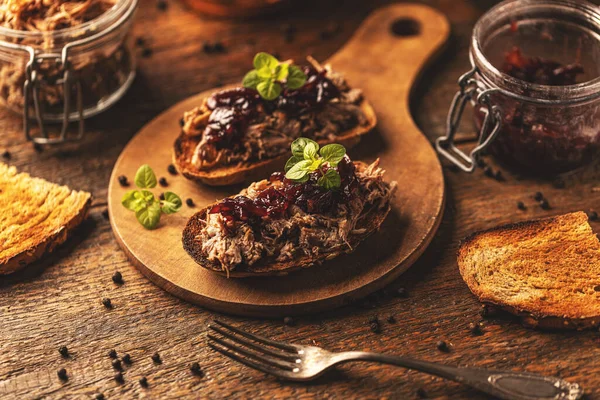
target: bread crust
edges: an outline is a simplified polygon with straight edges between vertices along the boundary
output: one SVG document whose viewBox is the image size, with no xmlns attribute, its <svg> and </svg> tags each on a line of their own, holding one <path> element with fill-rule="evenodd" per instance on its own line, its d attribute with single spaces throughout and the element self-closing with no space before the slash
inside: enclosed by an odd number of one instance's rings
<svg viewBox="0 0 600 400">
<path fill-rule="evenodd" d="M 206 218 L 208 210 L 213 206 L 212 204 L 195 213 L 188 221 L 182 235 L 183 246 L 187 253 L 202 267 L 219 274 L 231 277 L 238 278 L 264 276 L 281 276 L 297 270 L 303 269 L 322 264 L 324 261 L 332 259 L 342 254 L 353 252 L 360 243 L 373 233 L 377 231 L 391 210 L 391 205 L 389 203 L 380 208 L 371 208 L 360 216 L 355 229 L 365 229 L 364 233 L 351 235 L 348 240 L 349 246 L 341 246 L 333 251 L 313 257 L 307 255 L 285 262 L 268 263 L 261 260 L 255 264 L 242 266 L 241 270 L 234 270 L 229 272 L 223 271 L 219 263 L 209 261 L 202 254 L 201 249 L 196 242 L 195 238 L 205 225 Z M 367 164 L 355 162 L 364 168 Z"/>
<path fill-rule="evenodd" d="M 596 252 L 600 255 L 600 243 L 592 231 L 584 211 L 569 214 L 505 225 L 474 233 L 463 240 L 458 249 L 458 264 L 461 275 L 472 292 L 483 303 L 492 305 L 519 317 L 523 325 L 530 328 L 551 329 L 583 329 L 597 327 L 600 323 L 600 308 L 594 308 L 584 301 L 572 300 L 577 295 L 562 278 L 570 275 L 561 269 L 543 277 L 552 279 L 551 283 L 557 285 L 562 301 L 552 298 L 550 303 L 545 299 L 528 298 L 520 302 L 511 301 L 498 295 L 494 288 L 485 285 L 494 283 L 490 280 L 488 283 L 485 276 L 478 276 L 481 265 L 487 259 L 494 260 L 494 251 L 506 251 L 501 246 L 495 247 L 496 242 L 513 243 L 513 246 L 519 246 L 519 240 L 540 240 L 541 246 L 553 240 L 550 247 L 559 251 L 563 248 L 558 238 L 566 234 L 563 230 L 573 231 L 574 238 L 581 238 L 585 243 L 586 250 Z M 518 282 L 527 288 L 535 285 L 528 282 L 534 275 L 525 268 L 538 260 L 525 257 L 522 282 Z M 547 248 L 541 248 L 539 257 L 548 265 L 560 265 L 559 262 L 548 264 L 547 259 L 560 258 L 563 254 L 554 254 L 548 255 L 542 252 Z M 497 264 L 496 269 L 500 270 L 505 266 Z M 485 251 L 490 257 L 480 257 Z M 594 287 L 594 291 L 600 291 L 600 287 Z"/>
<path fill-rule="evenodd" d="M 221 186 L 253 181 L 261 179 L 265 176 L 274 171 L 282 169 L 289 157 L 288 153 L 274 158 L 263 160 L 245 165 L 221 166 L 206 171 L 197 169 L 191 162 L 195 149 L 202 136 L 192 136 L 181 133 L 175 141 L 172 156 L 173 163 L 181 174 L 188 179 L 204 184 L 214 186 Z M 359 125 L 345 132 L 337 137 L 335 142 L 344 146 L 348 149 L 355 146 L 363 135 L 372 130 L 378 124 L 374 110 L 364 97 L 359 105 L 368 123 L 363 126 Z M 318 144 L 323 145 L 333 142 L 322 140 Z"/>
</svg>

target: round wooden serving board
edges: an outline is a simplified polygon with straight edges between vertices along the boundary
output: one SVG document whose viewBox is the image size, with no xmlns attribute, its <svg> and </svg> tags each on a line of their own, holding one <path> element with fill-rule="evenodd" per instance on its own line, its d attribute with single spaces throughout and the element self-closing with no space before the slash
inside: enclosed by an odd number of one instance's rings
<svg viewBox="0 0 600 400">
<path fill-rule="evenodd" d="M 197 265 L 182 248 L 181 233 L 189 217 L 197 210 L 224 197 L 237 193 L 242 187 L 213 188 L 192 183 L 180 176 L 170 176 L 165 170 L 171 162 L 172 145 L 179 132 L 179 120 L 183 113 L 197 105 L 210 92 L 205 92 L 176 104 L 145 126 L 127 145 L 115 165 L 109 185 L 108 200 L 111 222 L 116 239 L 135 265 L 154 283 L 176 296 L 208 308 L 227 313 L 263 317 L 277 317 L 312 312 L 337 307 L 382 288 L 408 269 L 423 252 L 431 241 L 441 221 L 444 203 L 444 180 L 440 164 L 431 145 L 415 125 L 409 112 L 409 99 L 412 86 L 425 64 L 445 43 L 449 34 L 449 25 L 444 16 L 429 7 L 419 5 L 399 4 L 379 9 L 368 17 L 349 42 L 337 53 L 328 60 L 336 70 L 343 72 L 351 84 L 362 89 L 378 115 L 378 128 L 363 138 L 360 144 L 348 152 L 353 159 L 367 161 L 380 157 L 388 180 L 396 180 L 399 185 L 392 211 L 378 232 L 361 244 L 354 253 L 341 256 L 322 265 L 281 277 L 230 279 L 210 272 Z M 159 227 L 151 232 L 143 229 L 133 214 L 119 203 L 127 189 L 120 186 L 116 177 L 124 175 L 132 181 L 138 166 L 148 163 L 159 176 L 165 176 L 169 183 L 168 189 L 180 195 L 183 199 L 192 198 L 196 204 L 195 209 L 184 205 L 179 213 L 162 217 Z M 153 191 L 157 194 L 163 189 L 158 187 Z"/>
</svg>

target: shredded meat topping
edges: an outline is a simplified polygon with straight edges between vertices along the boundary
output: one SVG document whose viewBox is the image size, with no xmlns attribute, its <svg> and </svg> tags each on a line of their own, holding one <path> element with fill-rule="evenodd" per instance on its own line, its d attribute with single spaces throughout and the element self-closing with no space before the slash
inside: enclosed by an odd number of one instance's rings
<svg viewBox="0 0 600 400">
<path fill-rule="evenodd" d="M 339 204 L 335 210 L 327 214 L 310 214 L 295 206 L 290 207 L 289 215 L 285 218 L 263 220 L 259 226 L 252 226 L 245 222 L 236 221 L 234 230 L 221 214 L 207 214 L 205 226 L 197 236 L 196 240 L 206 258 L 211 262 L 219 264 L 224 271 L 230 271 L 245 265 L 252 265 L 262 260 L 271 260 L 275 262 L 283 262 L 304 256 L 314 256 L 330 253 L 338 253 L 343 249 L 351 249 L 349 242 L 350 235 L 363 234 L 365 229 L 357 228 L 357 224 L 368 210 L 387 207 L 396 190 L 397 182 L 388 183 L 383 180 L 384 171 L 379 166 L 379 160 L 356 174 L 359 182 L 359 193 L 346 203 Z M 271 184 L 266 179 L 252 184 L 238 195 L 254 198 Z M 275 181 L 274 185 L 281 184 Z"/>
</svg>

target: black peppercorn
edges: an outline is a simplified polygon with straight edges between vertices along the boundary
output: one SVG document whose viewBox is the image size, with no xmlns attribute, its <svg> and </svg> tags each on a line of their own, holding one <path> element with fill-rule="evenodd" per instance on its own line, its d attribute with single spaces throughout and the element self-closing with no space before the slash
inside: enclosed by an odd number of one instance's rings
<svg viewBox="0 0 600 400">
<path fill-rule="evenodd" d="M 43 147 L 38 143 L 34 143 L 33 145 L 34 151 L 38 152 L 36 153 L 41 153 L 43 151 Z"/>
<path fill-rule="evenodd" d="M 214 52 L 219 53 L 225 52 L 225 47 L 223 43 L 219 41 L 218 41 L 214 43 L 212 47 Z"/>
<path fill-rule="evenodd" d="M 117 358 L 117 354 L 116 350 L 112 349 L 113 350 L 110 350 L 108 354 L 110 358 L 114 358 L 113 359 Z"/>
<path fill-rule="evenodd" d="M 69 352 L 67 347 L 65 346 L 61 346 L 58 350 L 62 357 L 66 358 L 69 357 Z"/>
<path fill-rule="evenodd" d="M 482 327 L 480 323 L 475 323 L 471 322 L 468 326 L 469 331 L 474 335 L 481 335 L 483 334 Z"/>
<path fill-rule="evenodd" d="M 124 187 L 130 186 L 129 185 L 129 183 L 127 177 L 124 175 L 120 175 L 118 178 L 119 184 Z"/>
<path fill-rule="evenodd" d="M 138 37 L 137 39 L 136 37 L 135 45 L 139 47 L 143 47 L 144 46 L 146 42 L 144 38 L 142 37 Z"/>
<path fill-rule="evenodd" d="M 67 372 L 65 368 L 62 368 L 58 370 L 57 373 L 58 378 L 63 381 L 67 381 L 68 380 L 68 376 Z"/>
<path fill-rule="evenodd" d="M 102 215 L 104 219 L 108 220 L 109 218 L 109 213 L 108 209 L 104 209 L 102 212 Z"/>
<path fill-rule="evenodd" d="M 125 364 L 130 365 L 132 364 L 132 362 L 130 354 L 125 354 L 122 358 L 122 360 Z"/>
<path fill-rule="evenodd" d="M 146 377 L 143 377 L 139 379 L 139 383 L 142 387 L 147 388 L 148 386 L 148 381 Z"/>
<path fill-rule="evenodd" d="M 541 200 L 539 204 L 542 209 L 546 210 L 550 209 L 550 206 L 548 200 L 544 198 L 544 199 Z"/>
<path fill-rule="evenodd" d="M 487 166 L 486 162 L 482 158 L 478 158 L 476 162 L 478 167 L 481 168 L 485 168 Z"/>
<path fill-rule="evenodd" d="M 285 325 L 290 326 L 296 325 L 295 324 L 295 320 L 291 317 L 287 316 L 289 317 L 285 317 L 283 321 Z"/>
<path fill-rule="evenodd" d="M 167 178 L 161 177 L 159 180 L 159 184 L 164 187 L 166 187 L 168 184 L 167 180 L 165 179 Z"/>
<path fill-rule="evenodd" d="M 497 309 L 491 306 L 487 305 L 482 305 L 480 312 L 481 317 L 486 318 L 497 314 Z"/>
<path fill-rule="evenodd" d="M 499 169 L 497 172 L 496 170 L 495 176 L 494 176 L 497 181 L 504 181 L 504 177 L 501 171 Z"/>
<path fill-rule="evenodd" d="M 11 158 L 11 153 L 7 150 L 5 150 L 2 154 L 2 158 L 7 159 L 5 160 L 10 160 Z"/>
<path fill-rule="evenodd" d="M 449 346 L 448 345 L 445 341 L 437 341 L 436 346 L 438 350 L 445 352 L 449 352 L 450 350 Z"/>
<path fill-rule="evenodd" d="M 390 323 L 396 323 L 396 320 L 394 316 L 392 315 L 391 315 L 387 318 L 387 322 Z"/>
<path fill-rule="evenodd" d="M 164 201 L 165 199 L 165 195 L 164 193 L 160 193 L 159 198 L 159 200 Z"/>
<path fill-rule="evenodd" d="M 425 398 L 427 397 L 427 393 L 426 392 L 423 388 L 419 388 L 416 393 L 419 398 Z"/>
<path fill-rule="evenodd" d="M 142 49 L 142 54 L 141 54 L 143 58 L 150 58 L 152 56 L 153 52 L 152 48 L 146 47 Z"/>
<path fill-rule="evenodd" d="M 190 369 L 193 375 L 200 376 L 204 375 L 203 374 L 203 373 L 200 366 L 198 362 L 195 362 L 191 364 Z"/>
<path fill-rule="evenodd" d="M 122 367 L 121 361 L 117 359 L 114 359 L 112 362 L 112 366 L 115 370 L 122 371 L 123 368 Z"/>
<path fill-rule="evenodd" d="M 543 200 L 544 197 L 542 193 L 540 192 L 536 192 L 534 195 L 534 200 L 539 201 Z"/>
<path fill-rule="evenodd" d="M 489 177 L 492 177 L 492 179 L 495 175 L 493 169 L 491 167 L 487 166 L 484 170 L 484 174 Z"/>
<path fill-rule="evenodd" d="M 518 201 L 517 204 L 518 209 L 521 210 L 526 210 L 526 206 L 525 205 L 522 201 Z"/>
<path fill-rule="evenodd" d="M 124 378 L 122 372 L 117 372 L 114 376 L 114 380 L 119 383 L 121 384 L 124 383 Z"/>
<path fill-rule="evenodd" d="M 165 11 L 168 7 L 168 5 L 167 1 L 163 0 L 157 0 L 156 6 L 157 4 L 157 9 L 161 11 Z"/>
<path fill-rule="evenodd" d="M 186 205 L 189 207 L 194 207 L 195 205 L 194 201 L 192 200 L 194 199 L 189 198 L 187 199 L 186 200 Z"/>
<path fill-rule="evenodd" d="M 154 353 L 151 357 L 151 358 L 155 364 L 161 364 L 162 362 L 161 358 L 159 354 L 160 353 Z"/>
<path fill-rule="evenodd" d="M 405 288 L 401 287 L 396 290 L 396 296 L 402 298 L 404 298 L 408 297 L 408 294 Z"/>
<path fill-rule="evenodd" d="M 173 164 L 169 164 L 167 168 L 169 174 L 173 175 L 177 175 L 177 171 L 175 166 Z"/>
<path fill-rule="evenodd" d="M 101 393 L 97 394 L 96 393 L 95 400 L 105 400 L 105 396 Z"/>
<path fill-rule="evenodd" d="M 591 210 L 586 213 L 588 217 L 589 221 L 597 221 L 598 219 L 598 213 L 595 211 Z"/>
<path fill-rule="evenodd" d="M 121 284 L 125 283 L 123 281 L 122 274 L 118 271 L 116 271 L 112 276 L 112 281 L 116 284 Z"/>
<path fill-rule="evenodd" d="M 209 42 L 205 41 L 203 44 L 202 50 L 207 54 L 211 54 L 214 50 L 212 44 Z"/>
<path fill-rule="evenodd" d="M 111 300 L 108 298 L 103 298 L 102 300 L 102 304 L 103 304 L 105 308 L 109 309 L 113 308 L 113 306 Z"/>
<path fill-rule="evenodd" d="M 369 323 L 370 330 L 375 333 L 379 333 L 381 332 L 381 328 L 379 320 L 377 316 L 374 316 L 368 321 Z"/>
</svg>

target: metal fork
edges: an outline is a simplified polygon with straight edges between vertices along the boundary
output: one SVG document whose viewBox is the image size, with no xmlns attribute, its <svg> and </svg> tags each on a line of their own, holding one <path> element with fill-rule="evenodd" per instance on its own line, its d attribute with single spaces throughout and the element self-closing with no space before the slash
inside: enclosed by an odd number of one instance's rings
<svg viewBox="0 0 600 400">
<path fill-rule="evenodd" d="M 464 384 L 501 399 L 512 400 L 573 400 L 582 398 L 583 391 L 578 384 L 568 382 L 559 378 L 512 371 L 496 371 L 480 369 L 456 367 L 417 360 L 401 356 L 394 356 L 369 352 L 354 351 L 333 353 L 319 347 L 294 344 L 275 341 L 249 333 L 220 321 L 215 320 L 209 327 L 212 332 L 208 333 L 210 347 L 226 356 L 247 366 L 285 380 L 298 381 L 309 381 L 315 379 L 336 365 L 352 361 L 368 361 L 394 365 L 420 371 Z"/>
</svg>

